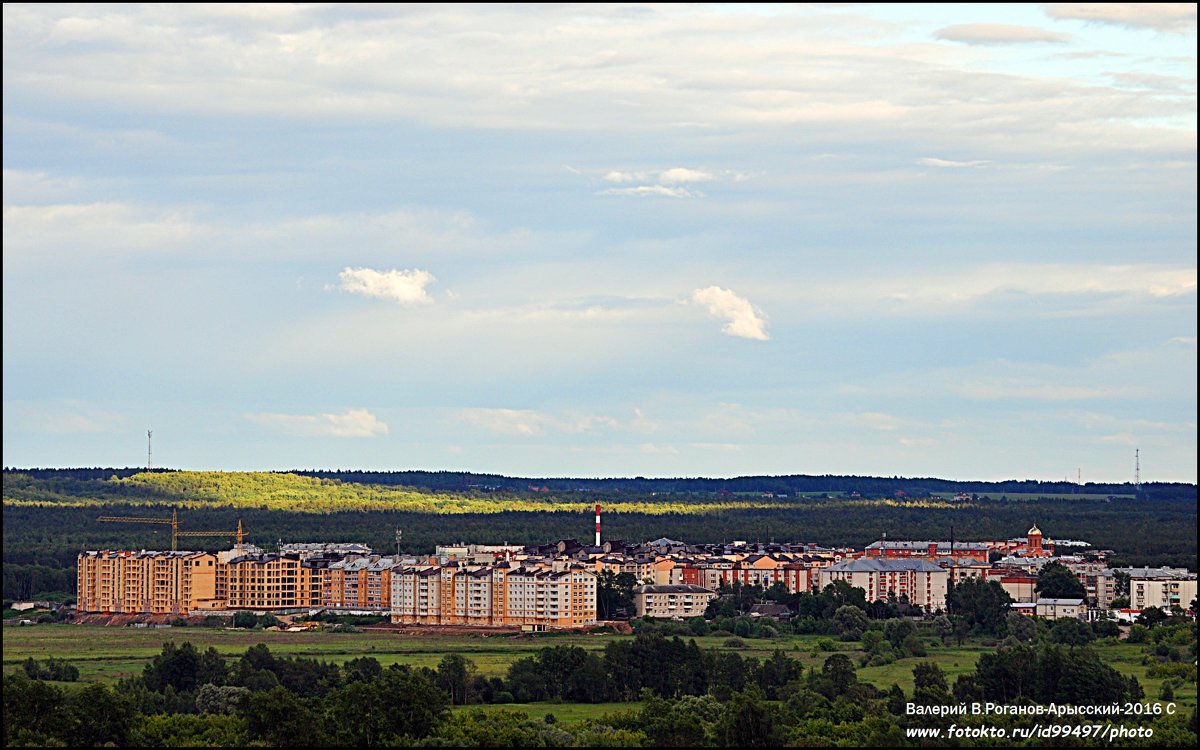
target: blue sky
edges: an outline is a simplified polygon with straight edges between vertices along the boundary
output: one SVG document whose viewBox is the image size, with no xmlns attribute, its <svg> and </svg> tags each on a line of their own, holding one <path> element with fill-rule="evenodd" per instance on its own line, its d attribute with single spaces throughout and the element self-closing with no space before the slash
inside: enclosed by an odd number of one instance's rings
<svg viewBox="0 0 1200 750">
<path fill-rule="evenodd" d="M 6 467 L 142 465 L 152 428 L 155 466 L 231 470 L 306 468 L 439 469 L 549 476 L 722 476 L 796 473 L 1131 481 L 1139 449 L 1143 480 L 1196 482 L 1196 6 L 1192 4 L 715 6 L 13 5 L 4 4 L 3 460 Z"/>
</svg>

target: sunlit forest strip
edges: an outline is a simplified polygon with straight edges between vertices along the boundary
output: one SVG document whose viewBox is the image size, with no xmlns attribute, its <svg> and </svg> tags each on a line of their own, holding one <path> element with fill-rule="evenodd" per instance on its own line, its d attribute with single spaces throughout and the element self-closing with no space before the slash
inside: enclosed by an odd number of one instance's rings
<svg viewBox="0 0 1200 750">
<path fill-rule="evenodd" d="M 588 503 L 577 495 L 552 493 L 437 493 L 402 487 L 350 483 L 337 480 L 264 472 L 182 472 L 142 473 L 123 478 L 113 477 L 107 480 L 34 480 L 18 474 L 6 474 L 3 501 L 7 506 L 82 507 L 105 505 L 145 506 L 171 504 L 183 508 L 232 507 L 320 514 L 349 511 L 402 511 L 440 515 L 455 514 L 491 514 L 509 511 L 548 512 L 577 512 Z M 738 510 L 778 510 L 792 508 L 795 504 L 772 499 L 727 498 L 705 495 L 642 497 L 627 500 L 609 496 L 604 499 L 605 513 L 634 513 L 650 515 L 717 513 Z"/>
</svg>

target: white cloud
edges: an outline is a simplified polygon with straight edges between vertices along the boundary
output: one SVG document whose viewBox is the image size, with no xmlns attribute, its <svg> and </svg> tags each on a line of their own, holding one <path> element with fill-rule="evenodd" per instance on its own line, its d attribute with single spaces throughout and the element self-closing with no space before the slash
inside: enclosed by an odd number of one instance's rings
<svg viewBox="0 0 1200 750">
<path fill-rule="evenodd" d="M 613 170 L 605 174 L 604 179 L 609 182 L 617 183 L 634 182 L 646 180 L 649 178 L 648 173 L 640 172 L 625 172 L 617 170 Z"/>
<path fill-rule="evenodd" d="M 730 180 L 736 183 L 745 181 L 748 177 L 742 173 L 726 170 L 719 173 L 704 169 L 696 169 L 685 167 L 673 167 L 657 171 L 650 170 L 632 171 L 612 170 L 604 174 L 603 179 L 610 183 L 649 183 L 625 188 L 611 188 L 597 193 L 598 195 L 615 196 L 659 196 L 677 198 L 703 198 L 705 193 L 682 186 L 689 184 Z"/>
<path fill-rule="evenodd" d="M 147 255 L 178 255 L 193 248 L 197 242 L 212 236 L 211 228 L 192 219 L 183 208 L 165 210 L 118 202 L 7 205 L 3 211 L 4 262 L 6 267 L 27 265 L 35 260 L 44 265 L 70 265 L 86 259 L 114 260 Z"/>
<path fill-rule="evenodd" d="M 293 436 L 307 437 L 326 436 L 350 438 L 371 437 L 388 434 L 388 426 L 365 409 L 347 409 L 345 413 L 340 415 L 335 414 L 299 415 L 272 413 L 248 413 L 243 416 L 249 420 L 274 431 Z"/>
<path fill-rule="evenodd" d="M 538 411 L 501 408 L 468 408 L 459 410 L 459 418 L 482 430 L 496 434 L 527 437 L 540 436 L 549 432 L 572 434 L 586 433 L 599 429 L 613 429 L 619 426 L 617 420 L 606 416 L 583 415 L 570 413 L 559 415 Z"/>
<path fill-rule="evenodd" d="M 694 290 L 691 296 L 692 301 L 705 306 L 712 317 L 724 318 L 729 321 L 722 329 L 727 335 L 765 341 L 769 338 L 765 330 L 765 322 L 761 313 L 749 301 L 730 290 L 715 286 Z"/>
<path fill-rule="evenodd" d="M 923 313 L 944 311 L 948 307 L 983 303 L 995 295 L 1057 296 L 1070 314 L 1111 309 L 1115 305 L 1142 301 L 1175 299 L 1196 294 L 1198 271 L 1194 268 L 1161 266 L 1148 264 L 1130 265 L 1010 263 L 989 263 L 980 266 L 943 272 L 927 272 L 920 275 L 821 281 L 805 292 L 809 298 L 836 299 L 851 295 L 860 301 L 860 309 L 866 310 L 868 303 L 881 303 L 894 313 Z M 1060 314 L 1061 310 L 1046 308 L 1040 314 Z"/>
<path fill-rule="evenodd" d="M 597 195 L 630 196 L 661 196 L 675 198 L 687 198 L 702 197 L 703 194 L 679 187 L 670 187 L 663 185 L 648 185 L 626 188 L 615 188 L 602 191 Z"/>
<path fill-rule="evenodd" d="M 64 178 L 51 175 L 43 171 L 3 169 L 3 196 L 5 203 L 10 204 L 53 202 L 59 202 L 65 197 L 73 196 L 80 191 L 81 180 L 77 178 Z"/>
<path fill-rule="evenodd" d="M 1046 13 L 1053 18 L 1061 20 L 1079 20 L 1120 25 L 1131 28 L 1146 28 L 1167 33 L 1184 34 L 1196 26 L 1197 7 L 1194 3 L 1055 3 L 1046 5 Z"/>
<path fill-rule="evenodd" d="M 714 180 L 717 178 L 713 173 L 705 170 L 699 170 L 680 167 L 676 167 L 663 171 L 658 178 L 659 182 L 670 184 L 697 182 L 706 182 Z"/>
<path fill-rule="evenodd" d="M 1070 40 L 1070 35 L 1027 26 L 989 23 L 975 23 L 946 26 L 933 33 L 939 39 L 962 42 L 969 44 L 991 45 L 1033 43 L 1064 43 Z"/>
<path fill-rule="evenodd" d="M 916 160 L 919 164 L 941 168 L 976 168 L 988 166 L 992 162 L 984 160 L 960 161 L 949 160 L 932 157 L 927 157 Z"/>
<path fill-rule="evenodd" d="M 394 300 L 405 305 L 421 304 L 433 302 L 432 298 L 424 288 L 437 280 L 429 271 L 416 269 L 379 271 L 367 268 L 353 268 L 347 267 L 339 274 L 341 290 L 349 293 Z"/>
</svg>

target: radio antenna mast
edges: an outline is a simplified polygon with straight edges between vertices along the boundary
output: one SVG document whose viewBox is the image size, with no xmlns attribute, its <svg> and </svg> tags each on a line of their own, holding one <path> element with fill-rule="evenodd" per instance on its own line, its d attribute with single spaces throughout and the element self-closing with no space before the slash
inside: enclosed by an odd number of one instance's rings
<svg viewBox="0 0 1200 750">
<path fill-rule="evenodd" d="M 146 467 L 148 473 L 152 468 L 152 430 L 147 430 L 147 462 Z"/>
</svg>

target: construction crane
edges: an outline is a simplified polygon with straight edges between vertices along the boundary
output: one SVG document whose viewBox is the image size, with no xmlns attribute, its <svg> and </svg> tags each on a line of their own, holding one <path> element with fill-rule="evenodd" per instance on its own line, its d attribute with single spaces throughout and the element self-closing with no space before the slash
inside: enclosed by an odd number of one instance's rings
<svg viewBox="0 0 1200 750">
<path fill-rule="evenodd" d="M 198 537 L 213 536 L 236 537 L 236 551 L 238 556 L 241 556 L 243 552 L 243 542 L 244 534 L 241 520 L 239 519 L 236 531 L 185 531 L 175 532 L 175 537 Z"/>
<path fill-rule="evenodd" d="M 171 518 L 153 517 L 134 517 L 112 516 L 101 516 L 97 520 L 103 522 L 146 523 L 157 524 L 170 525 L 172 530 L 172 552 L 177 550 L 178 525 L 177 510 L 173 510 Z"/>
<path fill-rule="evenodd" d="M 242 554 L 244 534 L 242 523 L 239 518 L 237 531 L 179 531 L 179 525 L 177 511 L 173 509 L 171 518 L 157 517 L 141 517 L 101 516 L 97 520 L 103 522 L 143 523 L 170 525 L 172 534 L 172 551 L 178 551 L 178 537 L 190 537 L 223 536 L 236 538 L 238 555 Z"/>
</svg>

